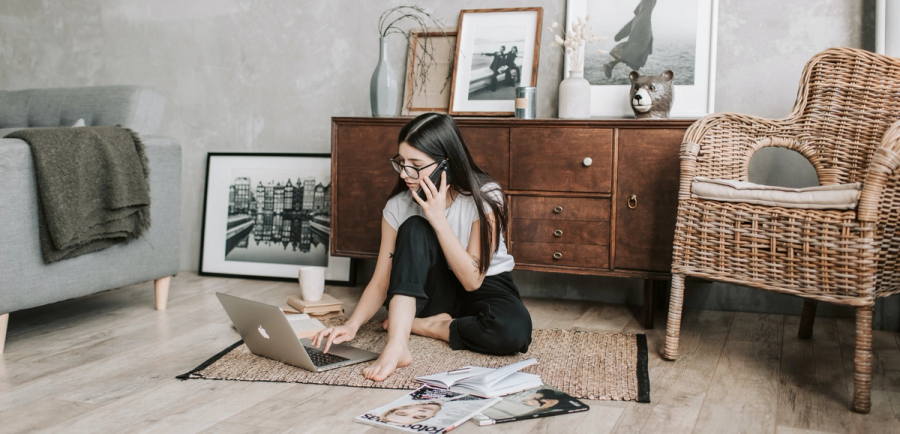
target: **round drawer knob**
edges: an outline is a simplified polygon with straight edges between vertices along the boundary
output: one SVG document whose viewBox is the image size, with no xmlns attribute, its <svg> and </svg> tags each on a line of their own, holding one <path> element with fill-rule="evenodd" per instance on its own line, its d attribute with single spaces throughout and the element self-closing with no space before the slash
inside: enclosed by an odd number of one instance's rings
<svg viewBox="0 0 900 434">
<path fill-rule="evenodd" d="M 556 252 L 553 254 L 553 258 L 557 260 L 562 258 L 562 253 L 560 252 Z"/>
<path fill-rule="evenodd" d="M 563 235 L 563 231 L 561 230 L 555 230 L 553 233 L 553 235 L 557 237 L 561 237 Z"/>
<path fill-rule="evenodd" d="M 592 158 L 588 157 L 585 157 L 583 161 L 583 165 L 586 167 L 588 167 L 592 165 Z"/>
<path fill-rule="evenodd" d="M 559 206 L 555 206 L 557 207 L 553 208 L 553 212 L 559 214 L 557 213 L 561 213 L 563 211 L 563 207 Z"/>
</svg>

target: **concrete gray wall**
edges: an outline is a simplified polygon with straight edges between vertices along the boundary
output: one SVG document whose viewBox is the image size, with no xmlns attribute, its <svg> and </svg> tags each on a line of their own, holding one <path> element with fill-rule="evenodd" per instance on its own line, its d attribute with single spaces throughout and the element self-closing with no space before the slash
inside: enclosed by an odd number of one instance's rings
<svg viewBox="0 0 900 434">
<path fill-rule="evenodd" d="M 377 19 L 383 10 L 406 2 L 395 0 L 270 0 L 250 2 L 234 0 L 83 0 L 76 2 L 0 1 L 0 89 L 43 87 L 133 84 L 155 87 L 169 97 L 161 133 L 178 138 L 184 146 L 181 264 L 183 270 L 197 270 L 198 263 L 206 153 L 216 151 L 249 152 L 330 152 L 330 116 L 369 116 L 368 82 L 378 56 Z M 871 43 L 873 0 L 720 0 L 719 17 L 716 111 L 735 111 L 769 117 L 784 117 L 791 109 L 803 64 L 815 53 L 832 46 L 864 47 Z M 525 295 L 585 299 L 641 304 L 640 280 L 516 272 L 517 281 Z M 687 307 L 797 313 L 800 302 L 791 297 L 727 285 L 690 283 L 688 287 Z M 414 2 L 454 26 L 460 9 L 543 6 L 545 24 L 565 20 L 565 0 L 471 0 L 455 1 L 421 0 Z M 551 44 L 551 36 L 544 31 L 539 73 L 539 117 L 556 116 L 556 90 L 561 77 L 562 57 Z M 396 36 L 391 39 L 390 60 L 396 71 L 405 71 L 405 40 Z M 781 170 L 772 170 L 764 163 L 757 175 L 777 182 Z M 371 272 L 371 261 L 362 266 L 362 279 Z M 847 311 L 822 309 L 826 313 L 845 315 Z M 616 30 L 597 29 L 602 35 Z"/>
</svg>

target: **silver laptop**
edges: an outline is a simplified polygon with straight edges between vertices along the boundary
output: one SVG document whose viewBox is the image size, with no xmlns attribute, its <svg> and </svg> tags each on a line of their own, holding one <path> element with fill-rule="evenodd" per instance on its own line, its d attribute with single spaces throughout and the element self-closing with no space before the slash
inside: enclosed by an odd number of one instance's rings
<svg viewBox="0 0 900 434">
<path fill-rule="evenodd" d="M 216 293 L 219 300 L 249 349 L 252 353 L 315 372 L 320 372 L 370 360 L 377 358 L 379 354 L 342 344 L 332 344 L 327 355 L 315 348 L 309 339 L 298 339 L 283 311 L 278 307 L 220 293 Z"/>
</svg>

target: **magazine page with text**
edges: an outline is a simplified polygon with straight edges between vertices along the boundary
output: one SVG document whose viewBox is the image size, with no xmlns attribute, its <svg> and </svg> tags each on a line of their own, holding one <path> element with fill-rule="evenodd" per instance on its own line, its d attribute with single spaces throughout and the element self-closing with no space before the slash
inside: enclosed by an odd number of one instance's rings
<svg viewBox="0 0 900 434">
<path fill-rule="evenodd" d="M 355 418 L 357 422 L 414 433 L 444 433 L 464 422 L 474 415 L 483 411 L 500 400 L 500 398 L 484 398 L 459 393 L 447 390 L 423 386 L 393 402 L 367 412 Z"/>
</svg>

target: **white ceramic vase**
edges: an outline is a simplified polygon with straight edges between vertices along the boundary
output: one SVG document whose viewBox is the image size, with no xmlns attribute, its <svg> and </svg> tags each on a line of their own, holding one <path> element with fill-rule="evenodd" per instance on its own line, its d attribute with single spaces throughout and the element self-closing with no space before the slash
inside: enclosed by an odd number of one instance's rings
<svg viewBox="0 0 900 434">
<path fill-rule="evenodd" d="M 558 116 L 562 119 L 585 119 L 590 118 L 591 104 L 591 90 L 590 83 L 583 76 L 583 71 L 570 71 L 569 77 L 561 81 L 559 88 L 559 111 Z"/>
<path fill-rule="evenodd" d="M 388 60 L 388 42 L 387 38 L 380 38 L 380 49 L 379 60 L 373 73 L 370 83 L 370 99 L 372 114 L 374 116 L 395 116 L 397 113 L 397 103 L 399 92 L 398 84 L 396 76 Z"/>
</svg>

